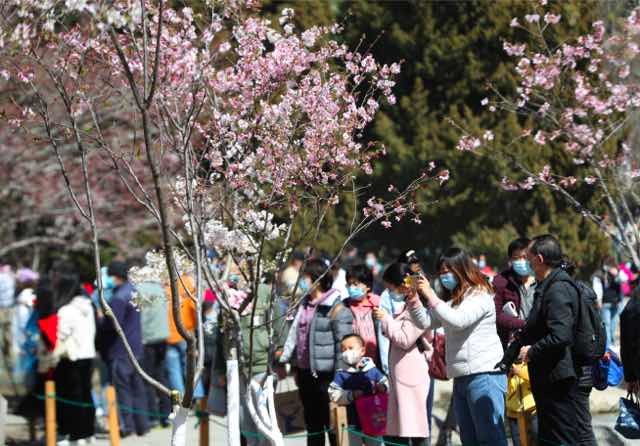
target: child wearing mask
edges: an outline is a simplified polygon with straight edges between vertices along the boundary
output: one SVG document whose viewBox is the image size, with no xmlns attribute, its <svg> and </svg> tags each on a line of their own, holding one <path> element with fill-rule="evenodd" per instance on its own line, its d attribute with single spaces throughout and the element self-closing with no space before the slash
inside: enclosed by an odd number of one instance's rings
<svg viewBox="0 0 640 446">
<path fill-rule="evenodd" d="M 365 342 L 362 337 L 356 334 L 345 335 L 340 344 L 343 362 L 349 367 L 337 371 L 329 387 L 329 395 L 332 402 L 348 406 L 347 413 L 349 425 L 361 430 L 361 423 L 355 405 L 355 400 L 363 396 L 371 395 L 379 393 L 386 393 L 388 389 L 388 381 L 386 377 L 375 365 L 372 359 L 365 356 L 366 349 Z M 382 439 L 364 439 L 354 434 L 350 434 L 349 445 L 378 445 Z"/>
<path fill-rule="evenodd" d="M 381 308 L 374 309 L 374 317 L 380 321 L 384 335 L 390 339 L 390 345 L 388 359 L 390 379 L 389 402 L 387 416 L 387 429 L 388 441 L 398 444 L 417 446 L 426 446 L 430 435 L 426 405 L 430 383 L 428 361 L 433 351 L 430 340 L 432 336 L 431 330 L 419 328 L 413 321 L 407 307 L 403 301 L 395 315 L 391 315 Z M 406 264 L 394 263 L 384 271 L 383 280 L 391 298 L 395 302 L 405 300 L 408 296 L 417 293 L 412 286 L 412 272 Z"/>
</svg>

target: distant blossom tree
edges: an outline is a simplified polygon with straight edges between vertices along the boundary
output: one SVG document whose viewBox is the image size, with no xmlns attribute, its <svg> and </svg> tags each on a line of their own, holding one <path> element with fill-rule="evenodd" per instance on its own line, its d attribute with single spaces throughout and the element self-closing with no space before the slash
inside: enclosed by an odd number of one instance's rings
<svg viewBox="0 0 640 446">
<path fill-rule="evenodd" d="M 571 40 L 558 42 L 553 28 L 562 25 L 562 17 L 548 9 L 544 0 L 529 14 L 512 20 L 511 26 L 534 38 L 535 46 L 504 41 L 503 46 L 507 54 L 517 59 L 516 71 L 519 81 L 515 95 L 506 95 L 489 85 L 492 95 L 481 102 L 495 112 L 516 113 L 526 124 L 526 130 L 515 141 L 498 141 L 491 130 L 471 131 L 459 123 L 453 123 L 464 132 L 456 149 L 509 160 L 521 177 L 504 176 L 501 186 L 506 190 L 528 190 L 537 186 L 546 187 L 561 195 L 582 215 L 595 223 L 612 238 L 622 253 L 640 267 L 640 197 L 639 193 L 640 169 L 638 154 L 638 112 L 640 105 L 640 80 L 638 69 L 640 46 L 640 9 L 633 9 L 618 30 L 607 32 L 604 21 L 593 22 L 591 33 Z M 527 164 L 519 158 L 517 146 L 526 139 L 532 139 L 535 144 L 551 150 L 555 159 L 573 161 L 570 171 L 556 169 L 550 164 L 539 166 Z M 590 208 L 586 201 L 594 195 L 603 198 Z"/>
<path fill-rule="evenodd" d="M 82 219 L 68 193 L 55 154 L 49 146 L 43 129 L 27 129 L 28 124 L 38 119 L 31 107 L 22 109 L 7 101 L 1 109 L 6 119 L 0 127 L 0 257 L 26 257 L 20 254 L 28 253 L 35 265 L 50 247 L 59 252 L 90 249 L 90 229 L 82 223 Z M 96 217 L 102 227 L 102 237 L 121 249 L 127 248 L 133 255 L 136 249 L 132 242 L 135 236 L 155 223 L 146 210 L 133 200 L 117 177 L 113 175 L 111 166 L 93 153 L 88 161 L 89 169 L 92 173 L 92 186 L 98 199 L 96 206 Z M 68 146 L 60 150 L 61 158 L 68 170 L 68 180 L 76 187 L 82 184 L 83 178 L 80 163 Z M 14 90 L 15 82 L 0 81 L 0 88 L 5 87 L 2 94 L 7 98 Z M 125 214 L 120 211 L 125 205 L 129 211 Z M 121 127 L 118 132 L 124 131 Z"/>
<path fill-rule="evenodd" d="M 147 255 L 147 265 L 130 271 L 134 282 L 152 279 L 167 283 L 171 290 L 172 316 L 187 345 L 187 375 L 185 395 L 177 395 L 145 374 L 130 351 L 131 362 L 146 380 L 175 399 L 172 444 L 183 445 L 186 441 L 186 419 L 192 403 L 194 387 L 203 370 L 204 352 L 201 309 L 205 288 L 215 289 L 224 315 L 228 352 L 229 445 L 239 445 L 238 406 L 239 402 L 238 369 L 250 378 L 251 358 L 241 358 L 243 342 L 253 347 L 253 333 L 246 340 L 241 336 L 239 318 L 255 309 L 252 303 L 265 276 L 280 272 L 294 247 L 312 246 L 325 226 L 329 212 L 343 200 L 352 205 L 352 218 L 345 244 L 377 221 L 387 226 L 405 217 L 421 220 L 413 196 L 419 188 L 446 182 L 450 173 L 427 164 L 420 176 L 397 187 L 390 184 L 387 197 L 370 197 L 356 181 L 372 173 L 375 161 L 384 155 L 385 147 L 363 141 L 363 130 L 373 119 L 382 102 L 395 103 L 392 89 L 400 64 L 380 65 L 371 55 L 353 51 L 333 40 L 340 27 L 314 27 L 297 33 L 292 21 L 293 11 L 285 8 L 276 26 L 258 16 L 254 1 L 207 1 L 205 11 L 196 15 L 189 7 L 174 9 L 162 1 L 10 0 L 1 6 L 0 67 L 5 78 L 20 83 L 24 96 L 15 120 L 26 114 L 34 118 L 19 122 L 24 131 L 40 132 L 57 158 L 62 178 L 69 178 L 69 169 L 62 154 L 73 154 L 82 174 L 82 183 L 67 182 L 67 192 L 92 234 L 96 271 L 100 271 L 100 226 L 92 156 L 106 163 L 134 202 L 145 209 L 159 228 L 163 248 Z M 275 445 L 283 444 L 273 405 L 273 381 L 251 382 L 244 397 L 258 428 Z M 178 290 L 183 274 L 194 276 L 196 292 L 188 297 L 195 303 L 198 315 L 197 334 L 186 330 L 180 316 Z M 208 248 L 215 248 L 226 258 L 226 267 L 220 275 L 210 268 L 205 256 Z M 235 292 L 225 280 L 234 265 L 240 268 L 243 290 Z M 101 298 L 106 313 L 123 336 L 105 300 Z M 276 304 L 277 290 L 272 286 L 270 306 Z M 265 322 L 273 340 L 272 316 Z M 129 127 L 124 135 L 119 130 L 124 120 Z M 293 312 L 300 303 L 300 298 L 289 306 Z"/>
</svg>

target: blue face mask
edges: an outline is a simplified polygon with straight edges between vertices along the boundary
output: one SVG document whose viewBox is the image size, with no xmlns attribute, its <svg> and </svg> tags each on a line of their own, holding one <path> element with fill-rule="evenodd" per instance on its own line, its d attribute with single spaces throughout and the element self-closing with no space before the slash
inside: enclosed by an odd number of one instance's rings
<svg viewBox="0 0 640 446">
<path fill-rule="evenodd" d="M 388 293 L 390 298 L 394 301 L 397 302 L 403 302 L 405 301 L 405 297 L 403 294 L 395 292 L 390 290 Z"/>
<path fill-rule="evenodd" d="M 486 261 L 484 260 L 479 260 L 477 266 L 481 269 L 485 268 L 486 266 Z"/>
<path fill-rule="evenodd" d="M 116 287 L 116 285 L 113 276 L 107 276 L 106 279 L 103 284 L 104 288 L 108 289 L 112 289 Z"/>
<path fill-rule="evenodd" d="M 364 290 L 362 288 L 353 285 L 348 287 L 348 290 L 349 298 L 355 300 L 362 300 L 366 294 Z"/>
<path fill-rule="evenodd" d="M 529 261 L 525 259 L 520 259 L 512 262 L 512 268 L 515 273 L 520 276 L 528 276 L 532 274 L 532 272 L 530 266 Z"/>
<path fill-rule="evenodd" d="M 376 260 L 373 258 L 367 258 L 365 262 L 366 262 L 366 264 L 369 268 L 373 268 L 376 264 Z"/>
<path fill-rule="evenodd" d="M 310 287 L 306 279 L 301 279 L 298 284 L 298 288 L 303 295 L 308 293 Z"/>
<path fill-rule="evenodd" d="M 107 290 L 115 288 L 116 285 L 113 277 L 108 275 L 107 270 L 109 269 L 106 267 L 102 267 L 101 270 L 101 274 L 102 284 L 103 288 Z M 98 283 L 97 281 L 98 280 L 94 281 L 95 286 L 97 287 Z"/>
<path fill-rule="evenodd" d="M 449 273 L 442 274 L 438 277 L 441 283 L 447 290 L 452 291 L 458 286 L 458 281 L 452 272 L 447 272 Z"/>
</svg>

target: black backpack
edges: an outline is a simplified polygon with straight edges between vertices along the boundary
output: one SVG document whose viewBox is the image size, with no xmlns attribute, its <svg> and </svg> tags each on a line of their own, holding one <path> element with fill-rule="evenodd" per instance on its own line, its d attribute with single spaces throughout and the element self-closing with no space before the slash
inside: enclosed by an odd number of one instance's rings
<svg viewBox="0 0 640 446">
<path fill-rule="evenodd" d="M 575 335 L 572 350 L 574 356 L 577 362 L 586 365 L 591 365 L 597 362 L 604 354 L 606 350 L 606 335 L 605 326 L 601 318 L 600 313 L 597 307 L 597 296 L 592 288 L 584 282 L 580 281 L 573 281 L 570 283 L 575 287 L 579 295 L 578 308 L 578 314 L 575 326 Z"/>
</svg>

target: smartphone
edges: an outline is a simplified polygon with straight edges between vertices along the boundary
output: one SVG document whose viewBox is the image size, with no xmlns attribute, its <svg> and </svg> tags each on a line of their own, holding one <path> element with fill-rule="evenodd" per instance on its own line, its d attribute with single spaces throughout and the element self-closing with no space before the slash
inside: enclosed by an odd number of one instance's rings
<svg viewBox="0 0 640 446">
<path fill-rule="evenodd" d="M 417 284 L 417 279 L 423 277 L 421 273 L 417 273 L 407 276 L 405 279 L 405 285 L 409 287 L 413 287 Z"/>
</svg>

